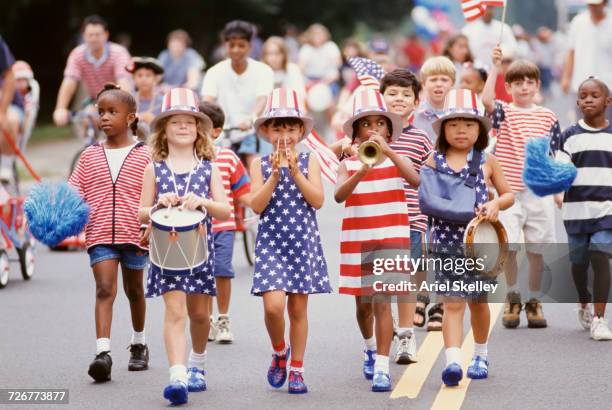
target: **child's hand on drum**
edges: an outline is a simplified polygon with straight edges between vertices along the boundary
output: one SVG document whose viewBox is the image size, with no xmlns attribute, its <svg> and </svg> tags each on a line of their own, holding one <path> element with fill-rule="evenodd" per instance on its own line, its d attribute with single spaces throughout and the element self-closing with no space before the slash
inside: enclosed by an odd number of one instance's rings
<svg viewBox="0 0 612 410">
<path fill-rule="evenodd" d="M 493 200 L 485 203 L 479 206 L 477 210 L 477 215 L 482 216 L 487 220 L 491 222 L 495 222 L 498 220 L 499 208 L 499 204 L 497 199 Z"/>
<path fill-rule="evenodd" d="M 205 209 L 205 199 L 192 192 L 190 192 L 181 198 L 181 203 L 183 208 L 189 210 L 195 210 L 201 207 Z"/>
<path fill-rule="evenodd" d="M 158 203 L 160 205 L 167 208 L 173 206 L 175 206 L 179 204 L 179 198 L 177 194 L 175 193 L 166 193 L 159 196 Z"/>
</svg>

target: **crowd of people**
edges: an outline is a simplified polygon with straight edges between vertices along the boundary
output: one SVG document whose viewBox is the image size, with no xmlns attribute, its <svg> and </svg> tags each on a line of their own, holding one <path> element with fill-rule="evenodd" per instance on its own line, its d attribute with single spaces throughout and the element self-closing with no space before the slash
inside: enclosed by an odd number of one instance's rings
<svg viewBox="0 0 612 410">
<path fill-rule="evenodd" d="M 551 31 L 542 27 L 534 38 L 495 19 L 495 7 L 448 39 L 435 57 L 415 49 L 419 39 L 408 38 L 399 59 L 385 39 L 375 37 L 365 50 L 359 41 L 348 39 L 340 50 L 325 27 L 314 23 L 298 41 L 295 36 L 268 38 L 257 47 L 254 25 L 238 20 L 227 23 L 222 33 L 225 57 L 200 76 L 206 62 L 190 45 L 189 34 L 179 29 L 168 34 L 168 48 L 157 57 L 131 57 L 126 49 L 109 41 L 107 25 L 99 16 L 85 18 L 82 29 L 84 43 L 70 52 L 53 117 L 57 126 L 70 122 L 69 104 L 81 81 L 92 102 L 83 110 L 93 112 L 106 139 L 84 151 L 69 182 L 93 209 L 86 230 L 87 247 L 96 287 L 96 355 L 88 374 L 97 381 L 110 380 L 112 363 L 110 340 L 112 309 L 117 290 L 117 274 L 120 265 L 133 323 L 129 370 L 147 370 L 149 357 L 145 334 L 145 297 L 164 297 L 164 337 L 171 378 L 162 395 L 173 404 L 186 403 L 189 392 L 206 391 L 205 366 L 207 341 L 231 342 L 230 309 L 235 205 L 250 206 L 259 216 L 252 294 L 263 298 L 265 324 L 274 354 L 266 376 L 270 385 L 279 389 L 288 380 L 288 393 L 305 394 L 304 363 L 308 332 L 307 295 L 332 292 L 329 277 L 339 270 L 339 293 L 354 296 L 358 328 L 364 343 L 362 372 L 375 392 L 392 390 L 389 368 L 392 342 L 397 339 L 396 364 L 417 362 L 416 326 L 443 333 L 447 359 L 441 380 L 448 386 L 457 386 L 464 375 L 460 365 L 464 312 L 469 306 L 475 343 L 474 356 L 465 374 L 472 379 L 487 379 L 489 370 L 488 335 L 491 321 L 486 291 L 462 292 L 441 288 L 432 302 L 428 292 L 418 292 L 415 300 L 397 302 L 398 322 L 393 322 L 390 299 L 371 294 L 361 258 L 369 246 L 409 249 L 412 256 L 460 257 L 448 250 L 461 245 L 468 222 L 458 200 L 443 209 L 435 193 L 432 169 L 462 181 L 471 188 L 467 214 L 504 226 L 510 244 L 526 243 L 530 295 L 522 297 L 519 290 L 518 248 L 511 247 L 504 271 L 508 291 L 502 321 L 505 328 L 517 328 L 524 308 L 529 329 L 546 327 L 541 286 L 544 258 L 536 245 L 555 243 L 555 203 L 561 208 L 571 251 L 572 273 L 578 294 L 580 323 L 595 340 L 612 340 L 612 333 L 604 316 L 610 285 L 609 257 L 612 243 L 612 205 L 607 177 L 612 167 L 611 85 L 612 57 L 612 18 L 605 0 L 587 0 L 590 8 L 572 21 L 564 54 Z M 169 275 L 147 259 L 152 211 L 180 205 L 187 210 L 205 209 L 203 237 L 210 252 L 205 262 L 180 274 Z M 334 200 L 344 204 L 338 269 L 327 266 L 322 245 L 315 214 L 324 202 L 321 156 L 295 148 L 314 131 L 330 127 L 325 137 L 338 164 Z M 550 151 L 557 161 L 574 164 L 578 174 L 569 190 L 540 198 L 528 189 L 524 180 L 526 142 L 547 137 Z M 575 93 L 577 121 L 562 131 L 557 114 L 541 105 L 553 77 L 561 78 L 561 90 Z M 22 104 L 8 100 L 14 59 L 3 43 L 0 64 L 4 76 L 0 122 L 17 136 Z M 367 86 L 350 57 L 366 57 L 376 84 Z M 380 154 L 373 163 L 364 162 L 358 147 L 367 142 L 376 144 Z M 438 280 L 468 280 L 465 275 L 446 269 L 435 270 Z M 588 266 L 594 270 L 593 294 L 588 290 Z M 475 274 L 470 280 L 493 283 L 496 279 Z M 191 350 L 187 355 L 186 321 L 190 322 Z M 214 321 L 211 297 L 217 295 L 218 318 Z M 285 310 L 289 316 L 289 342 L 285 341 Z M 418 282 L 427 273 L 410 271 Z"/>
</svg>

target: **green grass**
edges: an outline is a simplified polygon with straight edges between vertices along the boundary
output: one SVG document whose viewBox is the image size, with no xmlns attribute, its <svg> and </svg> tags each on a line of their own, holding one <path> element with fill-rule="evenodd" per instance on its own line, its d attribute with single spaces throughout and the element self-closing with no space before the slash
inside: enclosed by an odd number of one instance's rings
<svg viewBox="0 0 612 410">
<path fill-rule="evenodd" d="M 28 143 L 33 144 L 45 143 L 60 140 L 72 138 L 72 134 L 70 126 L 60 128 L 56 127 L 52 124 L 42 124 L 36 126 L 33 131 L 30 139 Z"/>
</svg>

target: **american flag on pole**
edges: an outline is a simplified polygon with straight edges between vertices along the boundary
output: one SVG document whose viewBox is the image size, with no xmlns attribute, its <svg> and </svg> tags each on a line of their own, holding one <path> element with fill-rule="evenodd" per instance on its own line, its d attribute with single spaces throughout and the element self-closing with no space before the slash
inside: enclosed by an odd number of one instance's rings
<svg viewBox="0 0 612 410">
<path fill-rule="evenodd" d="M 486 9 L 485 2 L 481 0 L 461 0 L 461 4 L 465 20 L 469 22 L 477 19 L 484 15 L 485 9 Z"/>
<path fill-rule="evenodd" d="M 484 6 L 499 7 L 505 7 L 506 5 L 506 0 L 482 0 L 481 2 Z"/>
<path fill-rule="evenodd" d="M 324 143 L 313 128 L 311 133 L 302 141 L 311 151 L 315 156 L 320 164 L 322 176 L 329 182 L 334 185 L 336 184 L 337 176 L 337 171 L 339 164 L 339 160 L 332 150 Z"/>
<path fill-rule="evenodd" d="M 378 90 L 380 86 L 380 81 L 385 73 L 383 68 L 377 63 L 369 59 L 361 57 L 352 57 L 348 59 L 349 65 L 354 69 L 357 74 L 358 80 L 363 87 L 376 89 Z"/>
</svg>

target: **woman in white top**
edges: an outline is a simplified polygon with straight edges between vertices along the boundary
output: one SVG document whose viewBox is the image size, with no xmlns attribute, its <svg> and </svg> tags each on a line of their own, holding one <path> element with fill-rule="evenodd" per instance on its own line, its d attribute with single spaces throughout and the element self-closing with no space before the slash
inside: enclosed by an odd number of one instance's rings
<svg viewBox="0 0 612 410">
<path fill-rule="evenodd" d="M 327 28 L 320 24 L 312 24 L 304 34 L 305 43 L 301 48 L 299 54 L 299 65 L 305 77 L 311 81 L 321 81 L 327 83 L 332 89 L 334 96 L 337 96 L 339 89 L 338 85 L 339 75 L 339 69 L 342 63 L 341 54 L 337 45 L 331 41 L 331 36 Z"/>
<path fill-rule="evenodd" d="M 281 87 L 294 89 L 299 93 L 301 98 L 305 98 L 305 86 L 302 73 L 298 65 L 289 61 L 289 55 L 287 46 L 283 38 L 276 36 L 272 36 L 267 39 L 263 45 L 262 52 L 262 62 L 270 66 L 274 72 L 274 88 L 279 88 Z"/>
</svg>

